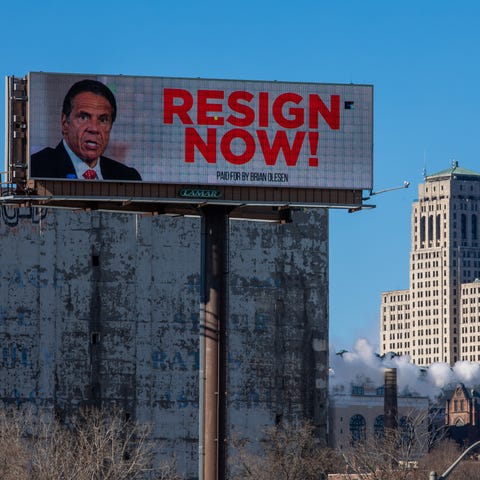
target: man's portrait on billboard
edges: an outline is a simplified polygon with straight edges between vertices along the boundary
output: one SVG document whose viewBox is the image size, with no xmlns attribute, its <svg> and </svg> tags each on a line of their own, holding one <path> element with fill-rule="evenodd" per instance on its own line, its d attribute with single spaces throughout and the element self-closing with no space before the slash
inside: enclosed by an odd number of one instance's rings
<svg viewBox="0 0 480 480">
<path fill-rule="evenodd" d="M 30 153 L 28 176 L 32 179 L 68 179 L 136 182 L 185 186 L 190 185 L 212 185 L 248 187 L 371 189 L 373 162 L 373 89 L 371 85 L 305 83 L 207 79 L 31 72 L 27 81 L 27 110 L 28 126 L 27 147 Z"/>
<path fill-rule="evenodd" d="M 117 108 L 115 96 L 107 86 L 97 80 L 85 79 L 72 85 L 64 98 L 61 115 L 61 123 L 62 139 L 55 148 L 47 147 L 32 155 L 30 161 L 30 176 L 34 178 L 44 178 L 94 180 L 141 181 L 141 176 L 137 170 L 124 164 L 103 155 L 108 145 L 113 124 L 116 118 Z"/>
</svg>

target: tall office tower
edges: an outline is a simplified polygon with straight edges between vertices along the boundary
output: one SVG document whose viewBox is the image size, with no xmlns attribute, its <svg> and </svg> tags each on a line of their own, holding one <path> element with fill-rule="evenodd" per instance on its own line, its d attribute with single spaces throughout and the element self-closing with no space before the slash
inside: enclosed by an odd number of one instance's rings
<svg viewBox="0 0 480 480">
<path fill-rule="evenodd" d="M 382 292 L 380 344 L 381 353 L 393 352 L 410 356 L 413 363 L 424 366 L 437 362 L 455 363 L 462 360 L 480 362 L 480 174 L 459 167 L 454 161 L 451 168 L 426 177 L 424 184 L 420 184 L 418 200 L 413 202 L 411 222 L 410 289 Z"/>
</svg>

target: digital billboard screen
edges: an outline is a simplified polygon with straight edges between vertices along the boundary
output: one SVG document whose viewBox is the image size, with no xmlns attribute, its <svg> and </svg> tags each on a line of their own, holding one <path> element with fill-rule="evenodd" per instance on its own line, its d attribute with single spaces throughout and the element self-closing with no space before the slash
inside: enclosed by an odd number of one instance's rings
<svg viewBox="0 0 480 480">
<path fill-rule="evenodd" d="M 95 178 L 106 181 L 146 182 L 185 185 L 223 185 L 294 188 L 372 189 L 373 179 L 373 89 L 372 85 L 304 83 L 132 76 L 62 74 L 33 72 L 28 75 L 28 123 L 29 177 L 33 179 L 56 178 L 86 181 Z M 107 95 L 100 87 L 108 89 Z"/>
</svg>

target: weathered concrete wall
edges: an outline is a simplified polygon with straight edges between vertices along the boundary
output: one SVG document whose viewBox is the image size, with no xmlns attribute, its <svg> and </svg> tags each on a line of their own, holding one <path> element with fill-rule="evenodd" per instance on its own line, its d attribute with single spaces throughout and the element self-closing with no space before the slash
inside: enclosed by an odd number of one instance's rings
<svg viewBox="0 0 480 480">
<path fill-rule="evenodd" d="M 304 417 L 311 419 L 317 426 L 320 437 L 326 436 L 328 325 L 328 244 L 327 213 L 323 211 L 305 213 L 295 212 L 292 225 L 268 225 L 249 222 L 231 222 L 230 311 L 229 344 L 231 377 L 229 387 L 231 425 L 239 434 L 258 433 L 262 426 L 271 425 L 278 421 Z"/>
<path fill-rule="evenodd" d="M 179 468 L 191 478 L 196 478 L 198 469 L 198 369 L 201 221 L 195 218 L 143 217 L 137 215 L 1 208 L 0 227 L 0 337 L 2 352 L 0 375 L 0 399 L 7 403 L 27 404 L 67 414 L 81 405 L 115 402 L 140 421 L 152 424 L 160 455 L 175 455 Z M 314 421 L 321 437 L 326 437 L 327 411 L 328 280 L 328 211 L 294 212 L 294 222 L 288 226 L 232 221 L 230 244 L 228 415 L 229 432 L 255 439 L 260 438 L 263 427 L 284 419 L 307 417 Z"/>
</svg>

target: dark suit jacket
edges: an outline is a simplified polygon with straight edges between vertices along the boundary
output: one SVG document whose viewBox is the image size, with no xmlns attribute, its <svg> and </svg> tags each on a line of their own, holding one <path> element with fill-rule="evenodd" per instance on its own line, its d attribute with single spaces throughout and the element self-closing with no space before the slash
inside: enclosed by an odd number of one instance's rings
<svg viewBox="0 0 480 480">
<path fill-rule="evenodd" d="M 30 176 L 34 178 L 76 178 L 75 168 L 64 146 L 62 140 L 55 149 L 48 147 L 32 155 L 30 162 Z M 141 177 L 137 170 L 109 158 L 101 156 L 100 159 L 100 169 L 104 180 L 117 180 L 121 181 L 126 180 L 141 181 Z"/>
</svg>

